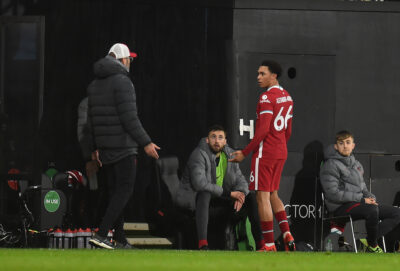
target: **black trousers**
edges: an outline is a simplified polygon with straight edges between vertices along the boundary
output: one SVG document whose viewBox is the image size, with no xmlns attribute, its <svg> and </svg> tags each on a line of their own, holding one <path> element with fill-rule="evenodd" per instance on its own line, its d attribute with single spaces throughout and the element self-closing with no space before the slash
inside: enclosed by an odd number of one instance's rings
<svg viewBox="0 0 400 271">
<path fill-rule="evenodd" d="M 136 155 L 130 155 L 112 164 L 109 164 L 104 166 L 107 176 L 107 178 L 109 201 L 105 214 L 100 225 L 98 234 L 103 237 L 107 236 L 108 231 L 111 229 L 115 229 L 114 238 L 117 242 L 125 243 L 126 239 L 124 234 L 123 227 L 124 222 L 123 213 L 124 208 L 128 202 L 133 192 L 136 175 Z"/>
<path fill-rule="evenodd" d="M 262 236 L 260 222 L 258 214 L 258 208 L 255 193 L 250 193 L 246 196 L 244 204 L 239 212 L 237 212 L 233 209 L 234 203 L 232 199 L 213 198 L 209 192 L 198 192 L 196 199 L 196 221 L 198 240 L 207 240 L 207 235 L 209 220 L 210 218 L 215 219 L 216 223 L 222 226 L 225 226 L 229 224 L 235 224 L 247 216 L 249 217 L 252 233 L 257 245 L 262 240 Z"/>
<path fill-rule="evenodd" d="M 350 202 L 341 206 L 335 210 L 334 215 L 337 216 L 347 215 L 350 214 L 353 220 L 365 219 L 365 223 L 367 232 L 367 241 L 370 246 L 377 246 L 377 239 L 383 236 L 388 233 L 397 226 L 400 222 L 400 208 L 395 207 L 386 205 L 375 205 L 356 202 Z"/>
</svg>

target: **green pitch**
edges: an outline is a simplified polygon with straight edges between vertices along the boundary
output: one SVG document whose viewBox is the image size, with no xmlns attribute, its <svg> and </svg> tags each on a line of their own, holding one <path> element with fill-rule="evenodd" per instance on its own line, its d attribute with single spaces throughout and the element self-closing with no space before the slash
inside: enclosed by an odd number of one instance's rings
<svg viewBox="0 0 400 271">
<path fill-rule="evenodd" d="M 48 270 L 56 271 L 67 270 L 77 271 L 82 270 L 92 270 L 96 271 L 105 270 L 182 270 L 197 270 L 206 271 L 217 270 L 221 271 L 242 270 L 260 270 L 264 271 L 273 270 L 333 270 L 337 271 L 348 270 L 398 270 L 400 266 L 400 254 L 385 254 L 377 255 L 373 254 L 335 253 L 330 254 L 320 253 L 304 253 L 300 252 L 290 253 L 279 252 L 275 253 L 237 252 L 209 251 L 205 252 L 195 251 L 153 250 L 110 251 L 102 250 L 58 250 L 36 249 L 0 249 L 0 270 L 39 270 L 43 271 Z"/>
</svg>

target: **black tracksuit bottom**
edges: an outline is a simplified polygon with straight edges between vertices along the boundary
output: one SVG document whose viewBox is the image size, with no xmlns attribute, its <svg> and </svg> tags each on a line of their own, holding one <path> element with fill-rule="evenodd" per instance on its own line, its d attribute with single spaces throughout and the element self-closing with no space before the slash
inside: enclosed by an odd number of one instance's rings
<svg viewBox="0 0 400 271">
<path fill-rule="evenodd" d="M 115 230 L 114 239 L 122 244 L 126 243 L 126 238 L 123 229 L 124 220 L 123 215 L 123 211 L 133 192 L 136 175 L 136 155 L 130 155 L 112 164 L 104 165 L 107 176 L 107 178 L 109 201 L 105 214 L 100 225 L 98 234 L 103 237 L 106 237 L 109 230 L 114 229 Z"/>
<path fill-rule="evenodd" d="M 334 211 L 335 216 L 349 215 L 350 214 L 353 220 L 365 219 L 365 223 L 367 232 L 367 240 L 369 245 L 373 247 L 377 245 L 377 239 L 383 236 L 388 233 L 397 226 L 400 222 L 400 208 L 395 207 L 386 205 L 378 205 L 368 204 L 357 202 L 350 202 L 341 206 Z"/>
<path fill-rule="evenodd" d="M 209 221 L 210 218 L 215 220 L 215 222 L 223 227 L 229 225 L 234 225 L 242 219 L 248 216 L 251 224 L 251 228 L 256 244 L 259 244 L 263 237 L 262 236 L 260 223 L 258 213 L 258 208 L 256 198 L 254 193 L 250 193 L 246 196 L 245 201 L 240 211 L 238 213 L 233 209 L 234 201 L 230 199 L 218 198 L 213 198 L 209 192 L 198 192 L 196 198 L 196 221 L 198 240 L 207 240 L 207 233 Z"/>
</svg>

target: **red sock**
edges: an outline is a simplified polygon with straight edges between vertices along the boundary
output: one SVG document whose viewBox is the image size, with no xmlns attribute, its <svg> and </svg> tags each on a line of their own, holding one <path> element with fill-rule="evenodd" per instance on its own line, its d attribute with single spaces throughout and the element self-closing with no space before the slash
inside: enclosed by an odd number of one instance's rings
<svg viewBox="0 0 400 271">
<path fill-rule="evenodd" d="M 203 239 L 201 240 L 199 240 L 199 248 L 203 247 L 204 246 L 208 246 L 208 244 L 207 240 Z"/>
<path fill-rule="evenodd" d="M 287 233 L 285 232 L 290 232 L 289 224 L 288 223 L 287 216 L 285 211 L 281 211 L 277 213 L 276 212 L 275 217 L 278 223 L 282 234 Z"/>
<path fill-rule="evenodd" d="M 267 245 L 271 245 L 274 244 L 274 240 L 273 225 L 273 221 L 261 221 L 261 227 L 263 235 L 264 240 Z"/>
<path fill-rule="evenodd" d="M 331 221 L 331 226 L 330 224 L 331 229 L 331 233 L 336 233 L 340 235 L 343 234 L 344 230 L 345 224 L 341 223 L 338 223 Z"/>
</svg>

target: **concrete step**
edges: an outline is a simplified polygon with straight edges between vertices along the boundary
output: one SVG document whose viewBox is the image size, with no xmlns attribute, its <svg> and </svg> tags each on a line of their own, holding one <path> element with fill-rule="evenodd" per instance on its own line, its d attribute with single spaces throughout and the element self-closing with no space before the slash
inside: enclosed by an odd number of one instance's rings
<svg viewBox="0 0 400 271">
<path fill-rule="evenodd" d="M 128 242 L 133 245 L 136 246 L 172 246 L 172 242 L 168 239 L 167 238 L 153 237 L 149 237 L 145 236 L 147 237 L 131 237 L 127 238 Z"/>
<path fill-rule="evenodd" d="M 124 223 L 124 230 L 127 231 L 149 231 L 149 227 L 148 223 Z"/>
<path fill-rule="evenodd" d="M 166 238 L 151 236 L 149 232 L 149 227 L 148 223 L 124 223 L 124 230 L 127 237 L 128 242 L 132 245 L 137 247 L 148 248 L 171 248 L 173 244 L 172 241 Z"/>
</svg>

